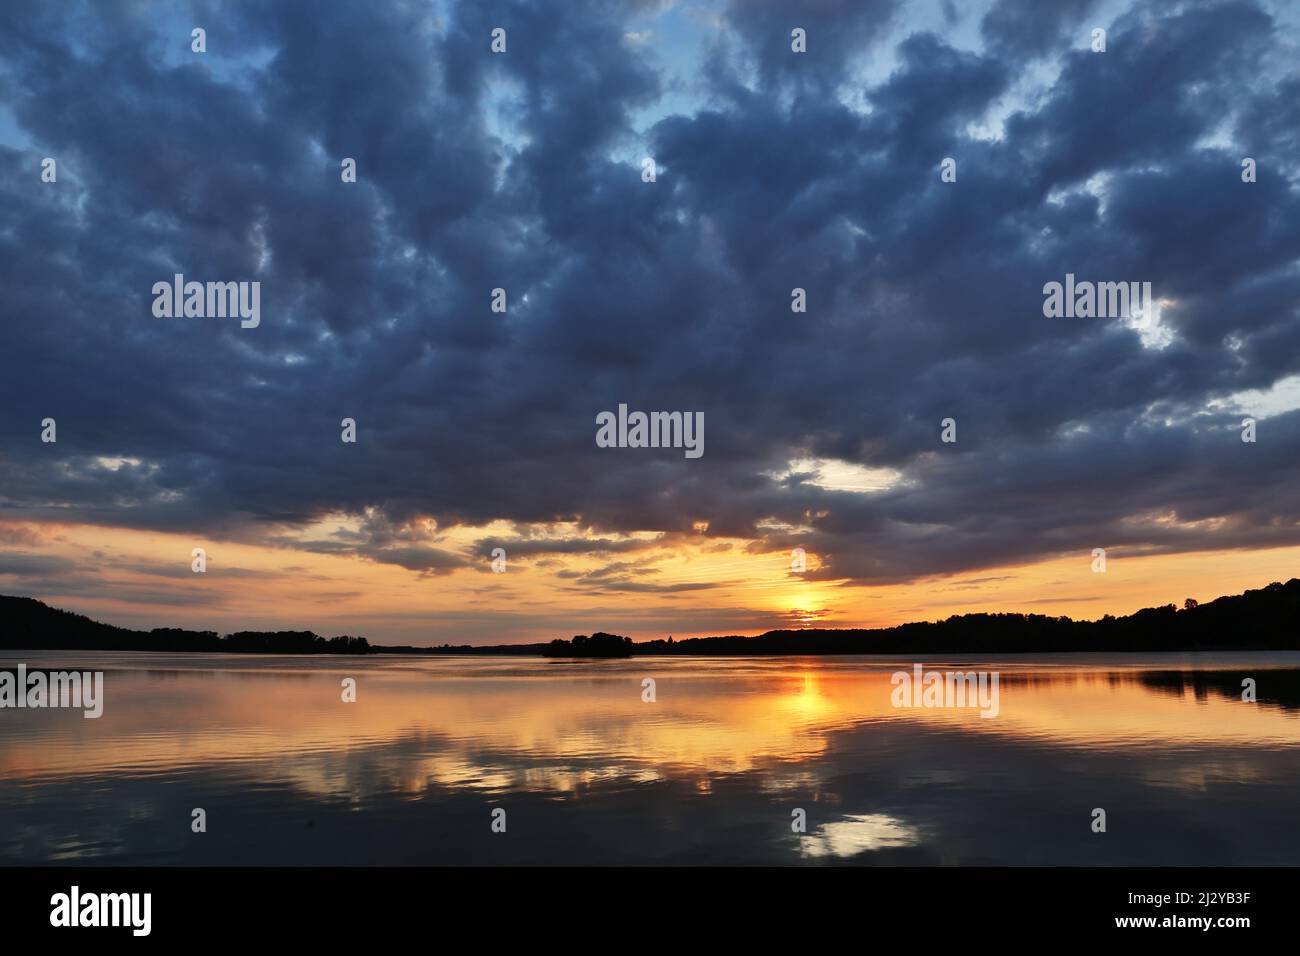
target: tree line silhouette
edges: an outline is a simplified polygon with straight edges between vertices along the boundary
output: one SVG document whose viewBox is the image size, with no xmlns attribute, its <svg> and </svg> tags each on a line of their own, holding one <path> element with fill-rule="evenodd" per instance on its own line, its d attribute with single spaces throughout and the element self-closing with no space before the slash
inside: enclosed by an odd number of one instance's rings
<svg viewBox="0 0 1300 956">
<path fill-rule="evenodd" d="M 603 632 L 597 632 L 589 637 L 585 635 L 577 635 L 570 640 L 556 639 L 543 646 L 542 655 L 549 657 L 598 657 L 603 658 L 628 657 L 635 653 L 635 643 L 628 637 L 623 637 Z"/>
<path fill-rule="evenodd" d="M 372 650 L 365 638 L 349 636 L 325 638 L 308 631 L 255 632 L 245 631 L 222 635 L 214 631 L 198 631 L 175 628 L 158 628 L 148 631 L 131 630 L 99 622 L 79 614 L 50 607 L 35 599 L 0 595 L 0 649 L 47 649 L 163 651 L 314 654 L 365 654 Z"/>
<path fill-rule="evenodd" d="M 524 654 L 557 657 L 617 658 L 638 655 L 728 656 L 735 655 L 917 654 L 1278 650 L 1300 650 L 1300 578 L 1200 604 L 1189 598 L 1180 609 L 1173 604 L 1146 608 L 1124 616 L 1107 615 L 1095 621 L 1077 621 L 1068 617 L 1014 613 L 979 613 L 955 615 L 938 622 L 918 622 L 877 629 L 780 629 L 757 636 L 719 636 L 634 642 L 629 638 L 601 631 L 546 643 L 482 646 L 446 644 L 436 647 L 370 645 L 363 637 L 342 636 L 328 639 L 307 631 L 217 633 L 168 628 L 139 631 L 116 627 L 27 598 L 0 596 L 0 648 L 241 652 L 246 653 L 378 653 L 495 655 Z"/>
<path fill-rule="evenodd" d="M 539 653 L 549 657 L 609 657 L 635 655 L 729 656 L 740 655 L 921 654 L 1022 654 L 1057 652 L 1145 652 L 1235 650 L 1300 650 L 1300 578 L 1203 603 L 1187 598 L 1181 610 L 1174 604 L 1145 608 L 1125 616 L 1106 615 L 1095 621 L 1077 621 L 1065 616 L 1013 613 L 976 613 L 955 615 L 938 622 L 917 622 L 876 629 L 779 629 L 756 636 L 718 636 L 633 642 L 628 638 L 599 632 L 591 638 L 556 639 L 545 645 L 514 645 L 508 650 L 467 646 L 432 648 L 423 653 Z"/>
</svg>

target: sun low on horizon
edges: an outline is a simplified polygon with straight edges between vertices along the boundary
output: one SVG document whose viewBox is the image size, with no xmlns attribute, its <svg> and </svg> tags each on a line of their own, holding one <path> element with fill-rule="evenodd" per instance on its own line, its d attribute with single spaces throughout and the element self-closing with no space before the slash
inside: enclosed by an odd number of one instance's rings
<svg viewBox="0 0 1300 956">
<path fill-rule="evenodd" d="M 555 19 L 523 0 L 502 7 L 436 1 L 260 16 L 217 2 L 224 27 L 198 51 L 184 7 L 91 4 L 69 18 L 44 5 L 0 17 L 0 314 L 0 594 L 29 596 L 121 626 L 309 630 L 411 645 L 529 643 L 601 630 L 643 639 L 827 627 L 877 627 L 979 610 L 1093 618 L 1260 588 L 1300 569 L 1300 314 L 1300 132 L 1293 113 L 1294 4 L 1251 0 L 1249 17 L 1198 2 L 1161 12 L 1109 2 L 1100 47 L 1082 8 L 1027 31 L 1019 2 L 810 3 L 794 24 L 779 5 L 712 0 L 606 5 Z M 1162 85 L 1135 103 L 1129 89 L 1158 75 Z"/>
<path fill-rule="evenodd" d="M 719 541 L 694 534 L 625 537 L 618 559 L 603 553 L 506 557 L 504 570 L 494 571 L 490 548 L 473 560 L 481 529 L 435 536 L 440 548 L 467 552 L 465 565 L 436 574 L 370 558 L 276 545 L 81 525 L 0 523 L 0 535 L 19 540 L 33 566 L 78 570 L 38 582 L 15 581 L 0 592 L 27 596 L 113 624 L 134 628 L 183 627 L 198 630 L 314 630 L 324 635 L 357 634 L 377 643 L 424 645 L 533 643 L 599 630 L 627 634 L 636 640 L 728 634 L 751 635 L 774 629 L 881 627 L 977 612 L 1013 612 L 1092 619 L 1190 599 L 1203 602 L 1289 578 L 1300 563 L 1300 548 L 1276 548 L 1250 552 L 1212 551 L 1156 556 L 1114 552 L 1100 574 L 1090 553 L 875 586 L 817 576 L 817 555 L 804 553 L 806 572 L 796 572 L 790 551 L 764 551 L 741 539 Z M 201 575 L 192 571 L 192 548 L 203 547 L 206 567 Z M 592 542 L 597 549 L 613 542 L 603 537 Z"/>
</svg>

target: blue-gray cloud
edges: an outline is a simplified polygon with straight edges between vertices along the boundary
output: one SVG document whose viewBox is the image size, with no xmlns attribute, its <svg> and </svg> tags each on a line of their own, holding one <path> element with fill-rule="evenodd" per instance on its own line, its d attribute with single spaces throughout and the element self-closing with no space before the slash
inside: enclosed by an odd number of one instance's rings
<svg viewBox="0 0 1300 956">
<path fill-rule="evenodd" d="M 198 3 L 191 18 L 145 6 L 10 4 L 0 11 L 0 102 L 25 144 L 0 147 L 0 395 L 0 513 L 287 542 L 286 530 L 333 511 L 369 516 L 358 540 L 311 543 L 438 574 L 466 559 L 395 531 L 420 516 L 451 524 L 576 522 L 608 553 L 622 531 L 744 535 L 776 549 L 800 544 L 823 555 L 822 576 L 886 582 L 1110 545 L 1155 551 L 1300 543 L 1300 505 L 1294 479 L 1300 412 L 1268 417 L 1254 446 L 1238 440 L 1239 413 L 1223 400 L 1300 372 L 1300 201 L 1294 159 L 1300 142 L 1294 32 L 1263 2 L 1140 3 L 1109 21 L 1107 53 L 1087 50 L 1097 4 L 986 4 L 973 48 L 931 24 L 909 31 L 906 7 L 890 3 L 728 4 L 683 78 L 658 46 L 681 36 L 629 42 L 634 27 L 671 6 L 592 2 L 567 9 L 522 1 L 484 4 Z M 1148 280 L 1166 302 L 1162 348 L 1119 321 L 1044 319 L 1040 288 L 1069 271 L 1087 279 Z M 621 403 L 705 412 L 706 456 L 595 447 L 595 414 Z M 150 287 L 177 271 L 197 280 L 261 280 L 263 324 L 153 317 Z M 801 456 L 899 469 L 904 482 L 866 496 L 770 477 Z M 189 26 L 207 28 L 209 53 L 189 53 Z M 642 151 L 662 165 L 658 183 L 640 182 Z M 789 28 L 809 30 L 809 53 L 790 53 Z M 643 119 L 686 88 L 692 105 Z M 958 444 L 938 443 L 940 419 L 958 420 Z M 488 52 L 492 27 L 508 28 L 508 53 Z M 41 157 L 58 158 L 58 184 L 40 182 Z M 339 442 L 341 418 L 357 419 L 359 443 Z M 957 159 L 958 183 L 940 183 L 938 162 Z M 39 442 L 44 417 L 58 420 L 58 444 Z M 489 311 L 493 288 L 508 290 L 509 313 Z M 1245 155 L 1259 161 L 1259 182 L 1240 182 Z M 808 290 L 808 313 L 789 311 L 794 286 Z M 1044 71 L 1041 89 L 1021 88 L 1029 63 Z M 340 182 L 342 158 L 357 159 L 359 182 Z M 771 521 L 808 530 L 775 534 Z"/>
</svg>

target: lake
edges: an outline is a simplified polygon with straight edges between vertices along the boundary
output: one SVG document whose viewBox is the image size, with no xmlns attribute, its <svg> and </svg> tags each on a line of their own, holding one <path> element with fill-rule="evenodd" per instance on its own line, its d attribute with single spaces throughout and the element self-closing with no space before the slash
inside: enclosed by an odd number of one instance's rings
<svg viewBox="0 0 1300 956">
<path fill-rule="evenodd" d="M 891 676 L 917 662 L 893 658 L 645 658 L 611 661 L 566 661 L 519 657 L 316 657 L 4 651 L 0 665 L 104 671 L 104 716 L 86 720 L 79 710 L 0 709 L 0 863 L 172 865 L 638 864 L 1097 865 L 1300 865 L 1300 653 L 1197 655 L 1053 655 L 1037 659 L 921 660 L 926 669 L 984 670 L 999 675 L 996 717 L 970 707 L 896 707 Z M 342 701 L 345 677 L 356 680 L 356 702 Z M 1256 683 L 1257 702 L 1241 700 L 1246 677 Z M 196 807 L 205 812 L 206 833 L 191 829 Z M 1105 832 L 1094 832 L 1095 809 L 1105 810 Z"/>
</svg>

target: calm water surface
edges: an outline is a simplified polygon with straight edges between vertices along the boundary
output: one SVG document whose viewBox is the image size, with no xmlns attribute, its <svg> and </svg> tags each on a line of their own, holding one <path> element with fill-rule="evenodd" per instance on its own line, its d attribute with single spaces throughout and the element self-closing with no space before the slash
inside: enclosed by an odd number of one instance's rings
<svg viewBox="0 0 1300 956">
<path fill-rule="evenodd" d="M 0 862 L 198 865 L 692 863 L 931 865 L 1010 864 L 1141 865 L 1300 865 L 1300 653 L 1144 657 L 1076 655 L 952 664 L 1000 672 L 1000 713 L 986 720 L 975 711 L 893 708 L 890 675 L 914 662 L 873 658 L 731 658 L 566 662 L 527 658 L 374 658 L 2 652 L 0 664 L 105 671 L 104 717 L 87 721 L 79 711 L 0 710 Z M 342 678 L 357 678 L 358 702 L 341 702 Z M 191 833 L 191 810 L 207 810 L 208 833 Z M 1244 677 L 1257 681 L 1259 702 L 1240 701 Z M 1091 832 L 1092 809 L 1107 810 L 1107 833 Z M 495 807 L 506 809 L 506 833 L 490 831 Z M 642 679 L 656 680 L 656 702 L 642 702 Z M 791 832 L 794 809 L 806 811 L 806 834 Z"/>
</svg>

